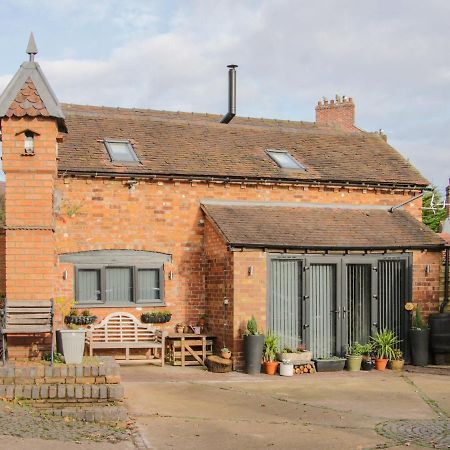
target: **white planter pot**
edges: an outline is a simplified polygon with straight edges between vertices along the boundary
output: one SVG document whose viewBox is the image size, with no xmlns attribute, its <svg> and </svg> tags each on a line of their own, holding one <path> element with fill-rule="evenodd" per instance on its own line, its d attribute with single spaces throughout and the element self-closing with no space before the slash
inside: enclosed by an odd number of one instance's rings
<svg viewBox="0 0 450 450">
<path fill-rule="evenodd" d="M 294 372 L 294 365 L 292 364 L 288 364 L 280 363 L 279 370 L 281 376 L 293 376 Z"/>
<path fill-rule="evenodd" d="M 59 330 L 61 338 L 62 351 L 66 364 L 81 364 L 84 352 L 85 342 L 85 338 L 86 330 L 82 329 L 76 330 Z"/>
</svg>

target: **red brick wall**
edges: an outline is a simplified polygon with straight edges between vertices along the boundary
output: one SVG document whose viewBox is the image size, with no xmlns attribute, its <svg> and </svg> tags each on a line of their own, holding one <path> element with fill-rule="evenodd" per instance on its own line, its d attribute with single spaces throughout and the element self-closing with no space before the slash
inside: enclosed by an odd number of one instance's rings
<svg viewBox="0 0 450 450">
<path fill-rule="evenodd" d="M 6 235 L 4 231 L 5 230 L 0 230 L 0 296 L 5 296 L 6 294 Z"/>
<path fill-rule="evenodd" d="M 205 282 L 206 312 L 208 316 L 208 329 L 212 334 L 217 336 L 216 344 L 219 349 L 226 345 L 233 352 L 235 351 L 234 344 L 234 322 L 233 318 L 235 306 L 233 291 L 233 261 L 232 254 L 228 249 L 221 236 L 218 234 L 209 221 L 206 221 L 204 238 L 205 260 L 204 270 L 205 276 Z M 224 304 L 224 298 L 228 299 L 228 305 Z"/>
<path fill-rule="evenodd" d="M 424 317 L 428 317 L 430 314 L 438 312 L 440 301 L 440 281 L 442 261 L 442 254 L 439 252 L 424 252 L 416 251 L 413 255 L 413 296 L 412 301 L 420 305 Z"/>
<path fill-rule="evenodd" d="M 246 329 L 247 322 L 253 314 L 257 322 L 258 328 L 264 334 L 266 330 L 267 300 L 267 253 L 262 251 L 244 251 L 242 252 L 233 252 L 234 276 L 233 284 L 234 312 L 234 332 L 235 346 L 234 350 L 235 366 L 241 368 L 244 362 L 243 353 L 243 334 Z"/>
<path fill-rule="evenodd" d="M 8 300 L 50 299 L 54 292 L 53 270 L 55 261 L 54 256 L 54 237 L 52 229 L 54 225 L 53 208 L 53 191 L 56 174 L 56 146 L 57 126 L 55 120 L 40 118 L 24 118 L 20 119 L 2 119 L 3 167 L 6 180 L 5 196 L 6 228 L 6 293 Z M 24 131 L 28 129 L 38 134 L 35 138 L 35 156 L 23 156 L 24 146 Z"/>
<path fill-rule="evenodd" d="M 24 118 L 2 119 L 3 168 L 6 180 L 5 193 L 6 232 L 5 265 L 6 280 L 5 289 L 8 301 L 21 300 L 40 300 L 52 298 L 54 293 L 54 269 L 55 265 L 53 199 L 54 182 L 57 172 L 56 148 L 57 126 L 55 120 L 48 118 Z M 8 339 L 10 357 L 39 357 L 41 350 L 48 347 L 49 342 L 48 337 L 41 336 L 31 337 L 22 337 L 18 336 Z M 36 133 L 34 140 L 35 156 L 24 156 L 24 131 L 28 129 Z"/>
<path fill-rule="evenodd" d="M 204 218 L 200 208 L 200 200 L 208 198 L 238 200 L 317 202 L 331 203 L 396 205 L 415 193 L 399 191 L 395 193 L 349 188 L 341 189 L 295 186 L 272 186 L 206 183 L 140 181 L 132 191 L 122 180 L 57 178 L 56 188 L 62 192 L 61 214 L 56 218 L 56 254 L 103 249 L 128 249 L 152 251 L 172 254 L 173 264 L 165 264 L 166 281 L 165 288 L 167 308 L 173 312 L 173 319 L 166 327 L 171 330 L 177 322 L 196 323 L 200 315 L 205 312 L 204 227 Z M 55 297 L 73 297 L 73 275 L 71 269 L 67 280 L 62 279 L 63 270 L 69 265 L 57 265 Z M 406 208 L 416 216 L 420 216 L 420 201 Z M 94 313 L 101 318 L 113 310 L 108 308 L 97 308 Z M 135 308 L 127 308 L 131 312 L 139 315 L 142 311 Z M 172 269 L 174 276 L 173 280 L 169 280 L 167 274 Z"/>
</svg>

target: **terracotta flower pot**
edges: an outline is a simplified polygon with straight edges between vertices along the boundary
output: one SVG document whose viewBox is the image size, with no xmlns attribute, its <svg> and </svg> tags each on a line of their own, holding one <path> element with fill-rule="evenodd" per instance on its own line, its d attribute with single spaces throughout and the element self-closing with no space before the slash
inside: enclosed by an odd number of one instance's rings
<svg viewBox="0 0 450 450">
<path fill-rule="evenodd" d="M 388 360 L 386 359 L 377 359 L 379 358 L 375 359 L 375 369 L 381 371 L 385 371 Z"/>
<path fill-rule="evenodd" d="M 279 362 L 277 361 L 266 361 L 263 363 L 264 367 L 265 373 L 269 375 L 275 375 Z"/>
</svg>

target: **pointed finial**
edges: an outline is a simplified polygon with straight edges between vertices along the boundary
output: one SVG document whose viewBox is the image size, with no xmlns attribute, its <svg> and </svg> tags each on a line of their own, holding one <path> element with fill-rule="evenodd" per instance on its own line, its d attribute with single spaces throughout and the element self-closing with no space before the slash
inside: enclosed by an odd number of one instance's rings
<svg viewBox="0 0 450 450">
<path fill-rule="evenodd" d="M 33 32 L 31 32 L 28 43 L 26 51 L 26 53 L 30 55 L 30 61 L 34 61 L 34 57 L 38 52 L 34 37 Z"/>
</svg>

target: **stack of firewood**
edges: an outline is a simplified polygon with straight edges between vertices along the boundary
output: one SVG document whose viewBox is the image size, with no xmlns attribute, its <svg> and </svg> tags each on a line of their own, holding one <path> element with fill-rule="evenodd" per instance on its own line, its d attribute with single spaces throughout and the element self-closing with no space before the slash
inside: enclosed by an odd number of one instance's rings
<svg viewBox="0 0 450 450">
<path fill-rule="evenodd" d="M 298 365 L 294 365 L 294 373 L 299 375 L 304 374 L 311 373 L 315 373 L 315 369 L 313 364 L 309 363 L 305 363 L 305 364 Z"/>
</svg>

